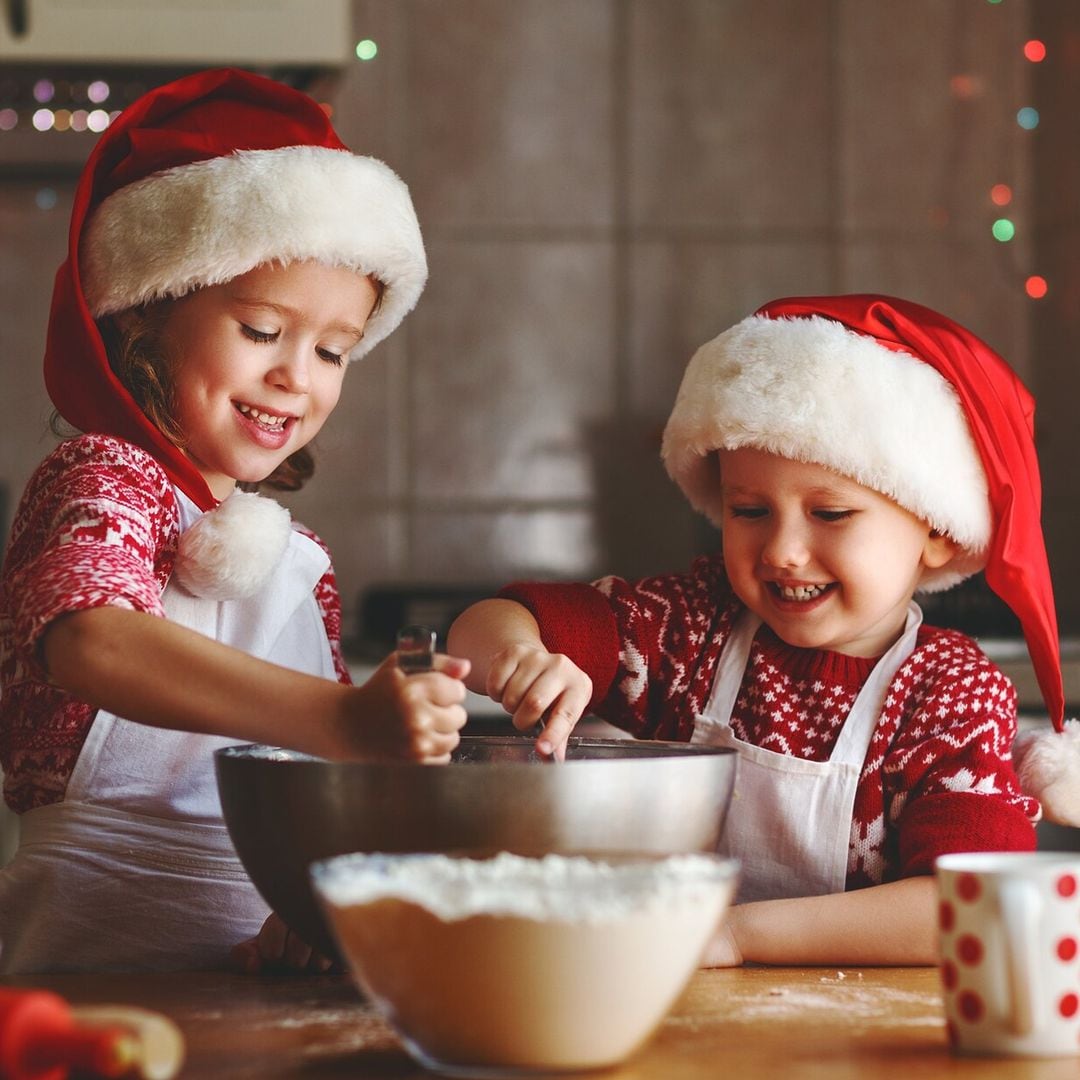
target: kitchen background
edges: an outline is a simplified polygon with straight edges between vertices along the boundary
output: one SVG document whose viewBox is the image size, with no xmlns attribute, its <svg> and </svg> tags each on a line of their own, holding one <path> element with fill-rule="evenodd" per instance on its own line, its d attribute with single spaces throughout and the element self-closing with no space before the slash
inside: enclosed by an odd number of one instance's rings
<svg viewBox="0 0 1080 1080">
<path fill-rule="evenodd" d="M 718 540 L 667 479 L 658 458 L 659 437 L 686 361 L 697 346 L 776 295 L 857 291 L 893 292 L 941 309 L 971 327 L 1012 362 L 1036 394 L 1048 537 L 1063 634 L 1080 630 L 1080 563 L 1072 556 L 1080 509 L 1075 443 L 1080 327 L 1080 110 L 1080 6 L 1071 0 L 348 0 L 310 0 L 305 21 L 340 38 L 340 69 L 310 83 L 352 149 L 384 159 L 410 184 L 430 254 L 431 282 L 414 315 L 346 379 L 344 400 L 319 440 L 319 473 L 288 505 L 331 543 L 344 600 L 346 635 L 358 660 L 379 651 L 396 618 L 444 608 L 514 578 L 637 574 L 680 567 Z M 6 421 L 0 427 L 0 483 L 8 494 L 2 535 L 27 476 L 53 443 L 40 370 L 52 275 L 63 257 L 74 177 L 92 133 L 33 129 L 37 108 L 52 108 L 53 126 L 87 127 L 27 90 L 47 78 L 64 94 L 108 83 L 111 109 L 128 88 L 227 59 L 229 35 L 214 20 L 243 18 L 235 62 L 297 80 L 323 65 L 269 54 L 277 2 L 34 1 L 4 4 L 0 115 L 0 372 Z M 68 59 L 26 61 L 11 20 L 74 17 L 122 15 L 98 48 L 82 30 Z M 953 601 L 953 615 L 983 635 L 1006 636 L 1011 629 L 976 585 Z M 1011 645 L 1019 681 L 1028 679 L 1022 646 Z M 207 41 L 196 63 L 176 44 Z M 61 79 L 74 62 L 79 87 Z M 415 603 L 399 611 L 400 590 Z"/>
</svg>

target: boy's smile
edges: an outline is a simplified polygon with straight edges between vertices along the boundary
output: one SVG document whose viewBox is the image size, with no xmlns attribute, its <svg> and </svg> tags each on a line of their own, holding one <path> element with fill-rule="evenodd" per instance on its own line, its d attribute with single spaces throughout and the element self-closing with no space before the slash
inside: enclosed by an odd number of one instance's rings
<svg viewBox="0 0 1080 1080">
<path fill-rule="evenodd" d="M 752 448 L 718 451 L 723 495 L 723 547 L 728 577 L 737 596 L 787 643 L 797 647 L 832 650 L 852 656 L 879 657 L 900 636 L 908 605 L 924 569 L 944 566 L 953 555 L 954 544 L 886 496 L 816 464 L 795 461 Z"/>
<path fill-rule="evenodd" d="M 338 402 L 348 355 L 358 342 L 377 295 L 371 280 L 352 271 L 312 262 L 298 262 L 283 266 L 262 266 L 225 284 L 200 289 L 177 302 L 166 321 L 164 339 L 174 362 L 175 415 L 184 434 L 184 450 L 201 471 L 216 499 L 226 498 L 238 481 L 256 482 L 265 478 L 287 457 L 313 440 Z"/>
</svg>

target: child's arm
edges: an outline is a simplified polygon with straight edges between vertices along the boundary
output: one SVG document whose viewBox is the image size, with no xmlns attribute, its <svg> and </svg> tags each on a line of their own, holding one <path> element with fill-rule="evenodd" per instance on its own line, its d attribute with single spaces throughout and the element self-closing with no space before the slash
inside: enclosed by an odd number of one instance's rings
<svg viewBox="0 0 1080 1080">
<path fill-rule="evenodd" d="M 542 720 L 546 724 L 536 746 L 544 754 L 564 755 L 566 741 L 592 698 L 592 682 L 586 674 L 565 656 L 548 652 L 543 643 L 537 622 L 527 608 L 510 599 L 490 599 L 473 604 L 454 621 L 448 635 L 448 648 L 453 654 L 467 658 L 472 666 L 466 682 L 470 689 L 483 693 L 502 704 L 519 730 L 528 730 Z"/>
<path fill-rule="evenodd" d="M 858 890 L 822 896 L 753 902 L 732 907 L 701 962 L 706 967 L 734 966 L 746 962 L 781 965 L 931 965 L 937 963 L 937 892 L 933 877 L 919 876 Z"/>
<path fill-rule="evenodd" d="M 406 676 L 390 657 L 362 687 L 352 687 L 268 663 L 168 620 L 127 609 L 107 606 L 73 612 L 54 620 L 43 636 L 43 655 L 52 681 L 76 697 L 131 720 L 158 727 L 224 736 L 246 741 L 285 746 L 327 758 L 399 758 L 437 762 L 447 761 L 465 721 L 463 678 L 469 662 L 449 657 L 436 657 L 436 671 Z"/>
</svg>

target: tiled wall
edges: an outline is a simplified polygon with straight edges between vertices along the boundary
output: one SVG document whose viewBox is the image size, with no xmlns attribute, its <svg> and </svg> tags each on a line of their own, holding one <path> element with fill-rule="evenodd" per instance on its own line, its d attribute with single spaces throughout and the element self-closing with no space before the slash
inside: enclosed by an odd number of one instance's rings
<svg viewBox="0 0 1080 1080">
<path fill-rule="evenodd" d="M 1051 481 L 1057 526 L 1071 524 L 1074 473 L 1065 451 L 1078 380 L 1070 360 L 1031 332 L 1034 311 L 1021 286 L 1033 258 L 1030 235 L 1035 139 L 1015 125 L 1015 110 L 1029 99 L 1032 73 L 1018 50 L 1028 35 L 1030 2 L 812 0 L 355 0 L 355 34 L 379 43 L 376 61 L 352 64 L 335 97 L 336 121 L 346 143 L 389 162 L 411 185 L 432 262 L 429 290 L 402 329 L 347 378 L 345 398 L 320 441 L 321 472 L 291 504 L 333 546 L 349 620 L 365 585 L 387 581 L 497 583 L 518 575 L 570 576 L 678 568 L 715 538 L 685 506 L 658 462 L 659 434 L 693 348 L 772 297 L 799 292 L 878 291 L 905 295 L 950 313 L 990 341 L 1037 385 L 1054 373 L 1045 436 L 1057 449 Z M 36 211 L 34 185 L 0 184 L 0 358 L 9 408 L 0 434 L 1 476 L 19 486 L 44 449 L 38 367 L 52 268 L 61 255 L 70 191 L 60 184 L 56 209 Z M 989 237 L 991 185 L 1013 184 L 1019 236 L 1007 250 Z M 1074 574 L 1064 607 L 1076 613 L 1080 580 Z M 1067 242 L 1053 247 L 1062 266 L 1071 258 Z"/>
<path fill-rule="evenodd" d="M 1080 116 L 1075 105 L 1080 99 L 1080 5 L 1032 3 L 1033 31 L 1060 46 L 1059 63 L 1040 65 L 1035 72 L 1035 98 L 1040 104 L 1044 136 L 1035 142 L 1033 156 L 1038 196 L 1031 217 L 1038 257 L 1056 286 L 1032 323 L 1031 350 L 1036 359 L 1033 388 L 1039 402 L 1038 423 L 1040 454 L 1044 476 L 1044 515 L 1061 621 L 1075 633 L 1080 632 L 1080 561 L 1075 557 L 1080 529 L 1080 454 L 1077 436 L 1080 401 L 1080 153 Z"/>
</svg>

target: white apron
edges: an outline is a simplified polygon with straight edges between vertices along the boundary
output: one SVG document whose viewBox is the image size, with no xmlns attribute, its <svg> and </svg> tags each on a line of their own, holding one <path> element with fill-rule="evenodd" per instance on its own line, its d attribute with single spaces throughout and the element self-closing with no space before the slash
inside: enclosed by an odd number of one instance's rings
<svg viewBox="0 0 1080 1080">
<path fill-rule="evenodd" d="M 166 730 L 130 722 L 102 710 L 97 712 L 62 801 L 21 815 L 19 850 L 0 876 L 0 973 L 88 970 L 159 970 L 225 967 L 231 946 L 256 934 L 269 911 L 238 861 L 222 819 L 213 765 L 213 751 L 236 739 Z M 287 549 L 267 584 L 252 598 L 223 602 L 194 597 L 170 581 L 162 599 L 167 618 L 281 666 L 336 679 L 331 651 L 313 589 L 330 564 L 325 552 L 309 538 L 292 530 Z M 177 490 L 182 532 L 201 515 L 195 505 Z M 184 672 L 162 672 L 160 678 L 185 678 Z"/>
<path fill-rule="evenodd" d="M 750 649 L 761 620 L 747 612 L 737 621 L 720 657 L 706 711 L 696 718 L 692 743 L 735 748 L 739 757 L 732 799 L 721 841 L 721 851 L 739 859 L 742 867 L 738 901 L 818 895 L 841 892 L 845 890 L 853 809 L 859 776 L 889 688 L 899 668 L 913 652 L 923 612 L 911 602 L 902 636 L 879 660 L 855 700 L 828 761 L 811 761 L 779 753 L 738 740 L 729 723 L 749 659 Z"/>
</svg>

